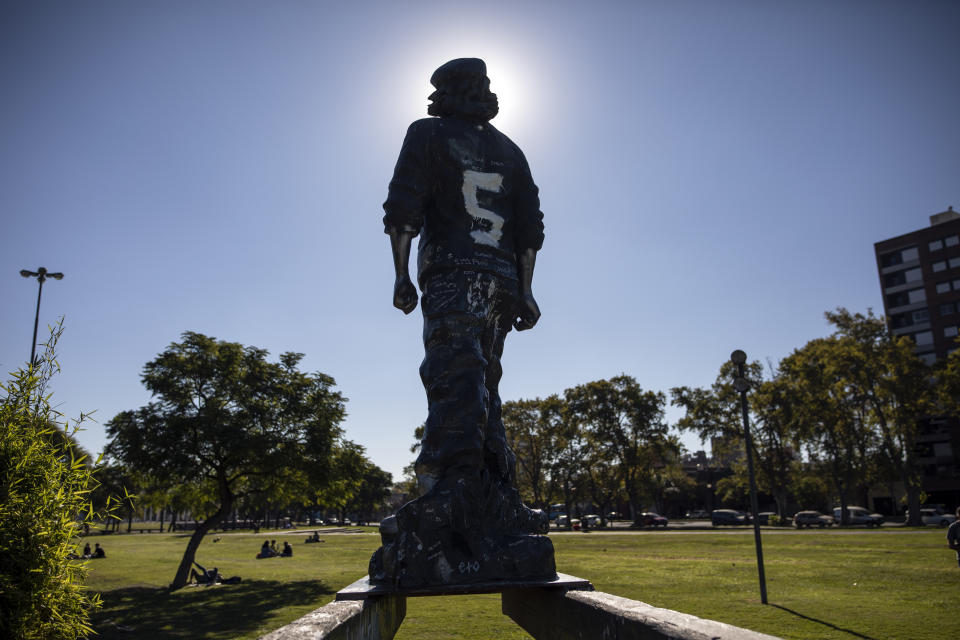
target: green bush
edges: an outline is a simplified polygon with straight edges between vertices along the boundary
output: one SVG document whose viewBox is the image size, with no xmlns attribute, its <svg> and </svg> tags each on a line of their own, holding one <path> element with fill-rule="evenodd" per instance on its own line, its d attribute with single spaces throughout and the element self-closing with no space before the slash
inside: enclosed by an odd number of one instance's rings
<svg viewBox="0 0 960 640">
<path fill-rule="evenodd" d="M 92 467 L 71 437 L 85 417 L 70 425 L 50 406 L 47 385 L 59 368 L 53 351 L 62 329 L 60 324 L 53 331 L 42 356 L 34 366 L 12 373 L 9 381 L 0 385 L 0 486 L 0 637 L 15 640 L 56 640 L 86 637 L 91 631 L 88 620 L 91 611 L 100 605 L 99 596 L 87 592 L 83 585 L 87 572 L 86 563 L 76 560 L 76 537 L 81 527 L 95 516 L 88 498 L 95 484 Z"/>
</svg>

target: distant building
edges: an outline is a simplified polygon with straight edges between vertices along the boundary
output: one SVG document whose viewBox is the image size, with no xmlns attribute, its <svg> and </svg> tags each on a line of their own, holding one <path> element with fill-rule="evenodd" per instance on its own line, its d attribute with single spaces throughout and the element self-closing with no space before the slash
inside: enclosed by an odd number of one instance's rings
<svg viewBox="0 0 960 640">
<path fill-rule="evenodd" d="M 894 334 L 911 336 L 916 344 L 916 352 L 928 364 L 932 364 L 957 347 L 955 340 L 960 330 L 960 214 L 950 209 L 930 217 L 931 226 L 879 242 L 874 245 L 885 311 L 889 327 Z"/>
<path fill-rule="evenodd" d="M 951 207 L 946 211 L 930 216 L 930 226 L 899 236 L 878 242 L 874 246 L 887 324 L 893 334 L 910 336 L 916 344 L 915 351 L 922 360 L 931 365 L 957 348 L 956 339 L 960 330 L 960 214 Z M 928 503 L 960 504 L 960 421 L 952 417 L 932 417 L 923 421 L 918 439 L 918 458 Z M 875 497 L 874 502 L 891 510 L 897 509 L 891 496 Z"/>
</svg>

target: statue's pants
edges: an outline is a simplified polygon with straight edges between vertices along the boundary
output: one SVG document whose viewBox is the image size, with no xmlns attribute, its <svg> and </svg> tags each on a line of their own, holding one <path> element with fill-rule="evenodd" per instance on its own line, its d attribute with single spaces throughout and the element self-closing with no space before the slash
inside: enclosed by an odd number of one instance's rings
<svg viewBox="0 0 960 640">
<path fill-rule="evenodd" d="M 514 485 L 515 459 L 506 442 L 498 386 L 502 373 L 500 360 L 506 336 L 516 315 L 519 297 L 517 282 L 485 272 L 450 270 L 429 275 L 423 283 L 421 306 L 423 311 L 425 356 L 419 371 L 428 397 L 428 417 L 415 468 L 423 493 L 446 477 L 486 471 L 498 481 Z"/>
</svg>

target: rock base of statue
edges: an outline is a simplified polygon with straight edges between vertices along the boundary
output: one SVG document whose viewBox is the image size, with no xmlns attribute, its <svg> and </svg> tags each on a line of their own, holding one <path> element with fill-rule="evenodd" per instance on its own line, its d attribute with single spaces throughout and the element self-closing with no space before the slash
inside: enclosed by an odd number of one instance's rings
<svg viewBox="0 0 960 640">
<path fill-rule="evenodd" d="M 435 586 L 521 580 L 553 580 L 557 577 L 552 541 L 542 534 L 548 530 L 547 514 L 523 506 L 516 489 L 489 483 L 472 483 L 461 477 L 438 485 L 425 495 L 406 504 L 381 523 L 382 545 L 370 559 L 369 582 L 399 589 Z"/>
</svg>

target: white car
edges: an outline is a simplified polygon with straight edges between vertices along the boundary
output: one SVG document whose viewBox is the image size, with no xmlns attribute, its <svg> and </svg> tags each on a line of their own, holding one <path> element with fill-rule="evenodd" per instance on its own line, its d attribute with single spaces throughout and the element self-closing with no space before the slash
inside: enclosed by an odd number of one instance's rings
<svg viewBox="0 0 960 640">
<path fill-rule="evenodd" d="M 921 508 L 921 518 L 924 525 L 933 525 L 945 527 L 956 521 L 956 516 L 949 514 L 945 514 L 934 508 Z"/>
<path fill-rule="evenodd" d="M 849 518 L 848 523 L 851 525 L 864 525 L 867 527 L 880 527 L 884 522 L 884 517 L 878 513 L 870 513 L 867 509 L 857 506 L 848 506 L 847 509 Z M 836 507 L 833 511 L 833 516 L 834 520 L 837 524 L 841 524 L 841 507 Z"/>
</svg>

